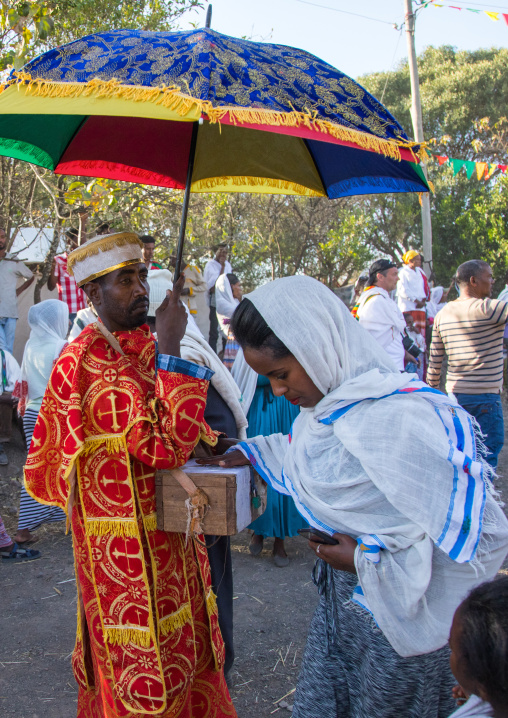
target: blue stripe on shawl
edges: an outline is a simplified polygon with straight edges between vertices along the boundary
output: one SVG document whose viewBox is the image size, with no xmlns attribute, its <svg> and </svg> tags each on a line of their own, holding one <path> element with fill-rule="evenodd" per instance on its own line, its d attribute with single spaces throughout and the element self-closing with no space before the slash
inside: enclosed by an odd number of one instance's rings
<svg viewBox="0 0 508 718">
<path fill-rule="evenodd" d="M 459 535 L 455 544 L 449 553 L 450 558 L 456 560 L 462 549 L 471 530 L 471 513 L 475 496 L 475 491 L 476 483 L 473 477 L 469 474 L 468 479 L 468 485 L 464 510 L 464 516 L 461 529 Z"/>
<path fill-rule="evenodd" d="M 465 443 L 465 437 L 463 427 L 461 422 L 457 414 L 453 414 L 453 422 L 456 433 L 457 441 L 456 445 L 458 450 L 462 452 L 464 451 Z M 473 446 L 474 444 L 474 438 L 473 436 Z"/>
<path fill-rule="evenodd" d="M 282 480 L 276 478 L 270 471 L 264 462 L 260 463 L 251 450 L 248 442 L 241 442 L 233 448 L 242 448 L 246 453 L 250 463 L 268 484 L 281 486 L 287 490 Z"/>
<path fill-rule="evenodd" d="M 349 403 L 346 401 L 337 403 L 338 408 L 326 416 L 318 420 L 321 424 L 330 425 L 340 418 L 352 408 L 364 401 L 369 400 L 376 400 L 385 398 L 399 394 L 424 393 L 443 395 L 440 391 L 427 386 L 419 387 L 412 387 L 410 386 L 404 389 L 400 389 L 380 397 L 372 397 Z"/>
</svg>

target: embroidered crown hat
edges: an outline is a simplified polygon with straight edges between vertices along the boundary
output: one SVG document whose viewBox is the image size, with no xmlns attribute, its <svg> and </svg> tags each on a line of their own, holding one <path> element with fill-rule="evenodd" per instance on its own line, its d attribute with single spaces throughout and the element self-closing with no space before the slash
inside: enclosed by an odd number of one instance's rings
<svg viewBox="0 0 508 718">
<path fill-rule="evenodd" d="M 136 234 L 129 232 L 122 232 L 107 235 L 97 236 L 71 252 L 68 257 L 67 267 L 70 274 L 74 276 L 77 285 L 81 287 L 87 282 L 107 274 L 117 269 L 133 264 L 143 262 L 142 249 L 143 245 Z"/>
</svg>

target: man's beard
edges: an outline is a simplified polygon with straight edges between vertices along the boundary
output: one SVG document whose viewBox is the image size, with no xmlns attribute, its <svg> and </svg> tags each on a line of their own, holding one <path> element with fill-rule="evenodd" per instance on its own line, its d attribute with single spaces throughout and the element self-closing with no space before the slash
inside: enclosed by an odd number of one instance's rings
<svg viewBox="0 0 508 718">
<path fill-rule="evenodd" d="M 141 326 L 146 323 L 147 315 L 148 317 L 149 306 L 148 302 L 138 299 L 126 308 L 123 312 L 119 313 L 117 305 L 113 305 L 109 302 L 105 303 L 106 314 L 125 330 L 134 329 Z M 142 305 L 145 306 L 145 312 L 134 315 L 134 313 L 137 307 Z"/>
<path fill-rule="evenodd" d="M 148 302 L 141 300 L 135 300 L 128 308 L 126 314 L 126 321 L 129 320 L 130 328 L 136 328 L 146 323 L 147 315 L 148 317 L 149 306 Z M 141 306 L 145 306 L 145 310 L 142 315 L 134 316 L 134 311 Z"/>
</svg>

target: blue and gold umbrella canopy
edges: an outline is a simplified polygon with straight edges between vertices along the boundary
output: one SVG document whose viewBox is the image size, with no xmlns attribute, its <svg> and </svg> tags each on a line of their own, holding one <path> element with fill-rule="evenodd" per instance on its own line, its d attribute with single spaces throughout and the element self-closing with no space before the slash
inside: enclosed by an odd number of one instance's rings
<svg viewBox="0 0 508 718">
<path fill-rule="evenodd" d="M 231 38 L 209 29 L 174 33 L 121 30 L 91 35 L 47 52 L 11 74 L 0 96 L 0 153 L 51 169 L 60 174 L 108 178 L 185 189 L 193 134 L 196 142 L 190 189 L 195 192 L 225 191 L 279 193 L 333 198 L 361 194 L 429 191 L 418 161 L 418 147 L 411 143 L 397 121 L 377 100 L 352 79 L 312 55 L 298 49 Z"/>
</svg>

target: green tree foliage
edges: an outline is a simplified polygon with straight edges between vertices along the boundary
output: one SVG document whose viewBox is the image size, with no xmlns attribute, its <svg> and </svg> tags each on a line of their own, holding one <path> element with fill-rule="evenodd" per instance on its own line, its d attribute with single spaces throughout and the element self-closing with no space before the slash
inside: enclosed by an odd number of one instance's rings
<svg viewBox="0 0 508 718">
<path fill-rule="evenodd" d="M 55 26 L 53 38 L 56 44 L 61 44 L 91 33 L 102 32 L 113 29 L 139 29 L 153 31 L 168 31 L 174 29 L 182 15 L 192 9 L 201 9 L 205 3 L 200 0 L 55 0 L 50 3 L 55 21 Z"/>
<path fill-rule="evenodd" d="M 488 49 L 471 52 L 457 51 L 447 46 L 438 48 L 429 47 L 418 57 L 425 137 L 431 141 L 430 148 L 433 153 L 459 159 L 504 164 L 508 162 L 505 117 L 508 104 L 508 51 L 504 49 Z M 508 241 L 508 224 L 494 220 L 494 213 L 499 211 L 499 197 L 507 185 L 496 176 L 487 181 L 478 181 L 475 174 L 469 181 L 463 170 L 454 177 L 451 169 L 439 166 L 434 159 L 429 164 L 429 175 L 436 189 L 431 200 L 434 254 L 434 270 L 437 282 L 447 285 L 457 266 L 468 259 L 490 257 L 500 284 L 506 271 L 505 248 Z M 420 221 L 418 199 L 401 196 L 391 200 L 393 225 L 387 214 L 386 228 L 377 227 L 376 245 L 380 250 L 384 239 L 384 251 L 394 256 L 400 255 L 401 248 L 420 247 Z M 386 84 L 383 102 L 412 136 L 410 111 L 411 99 L 408 65 L 404 62 L 394 72 L 370 74 L 358 80 L 375 96 L 380 97 Z M 384 198 L 370 198 L 367 202 L 367 211 L 375 216 L 386 203 Z M 387 230 L 397 225 L 398 243 L 394 243 Z M 480 206 L 487 220 L 480 223 Z"/>
</svg>

